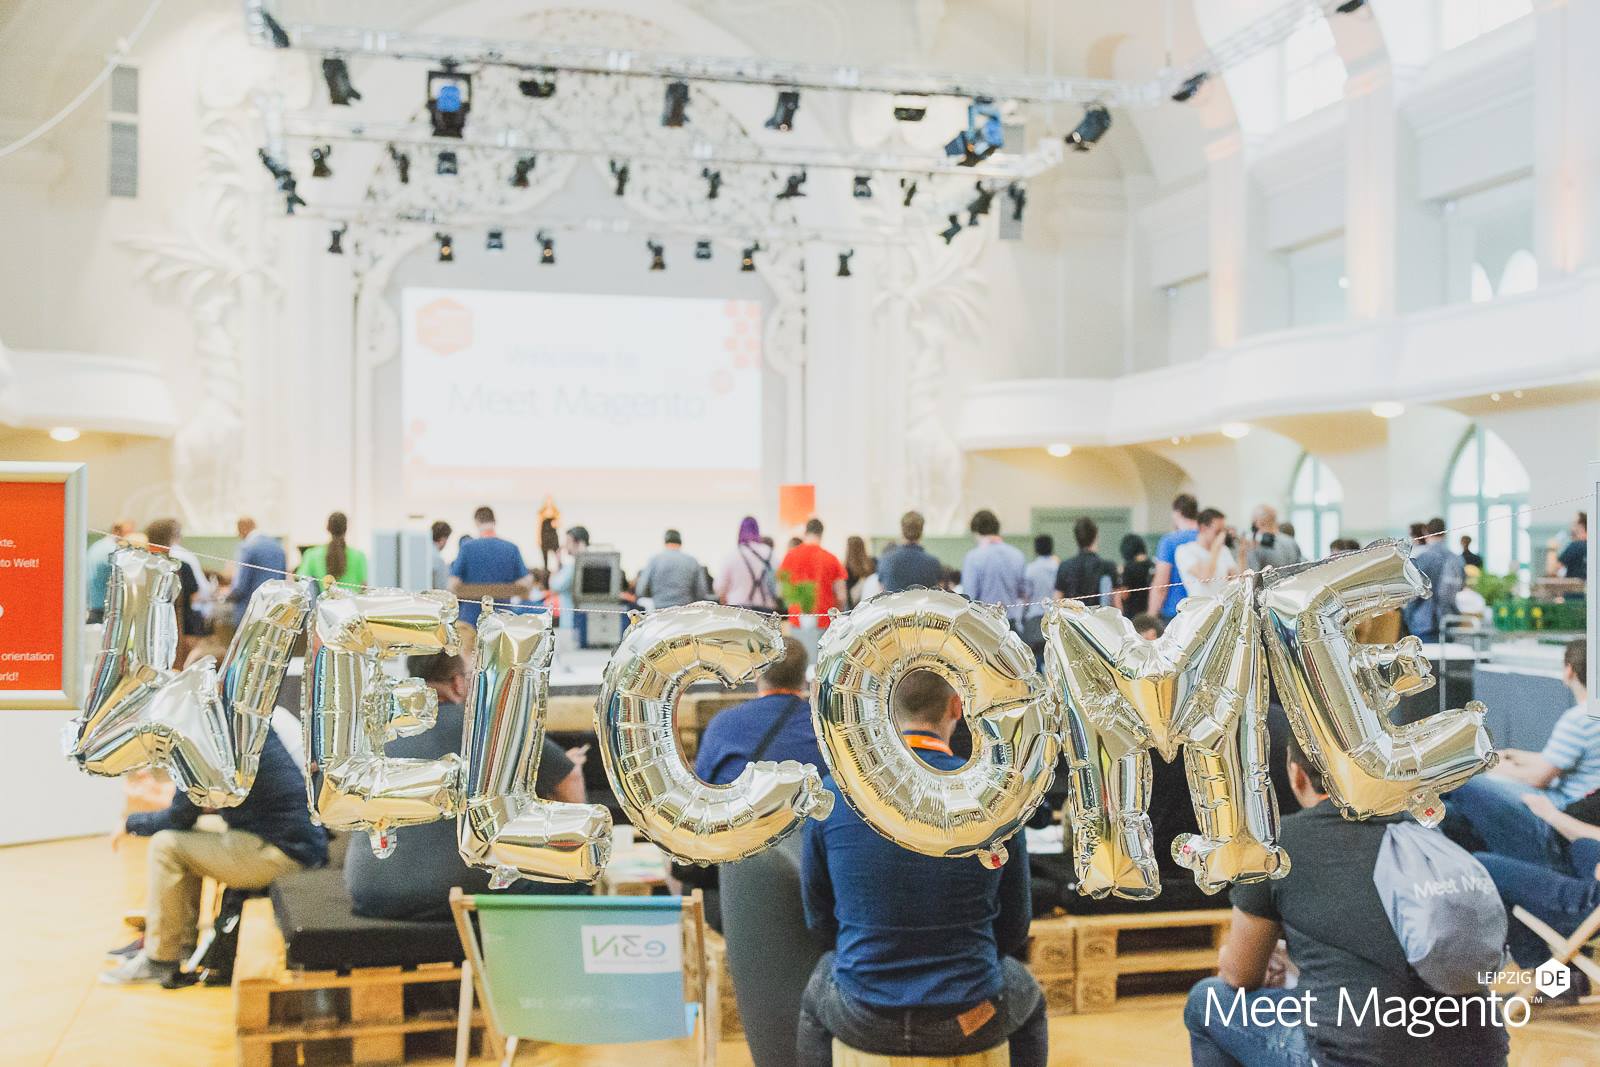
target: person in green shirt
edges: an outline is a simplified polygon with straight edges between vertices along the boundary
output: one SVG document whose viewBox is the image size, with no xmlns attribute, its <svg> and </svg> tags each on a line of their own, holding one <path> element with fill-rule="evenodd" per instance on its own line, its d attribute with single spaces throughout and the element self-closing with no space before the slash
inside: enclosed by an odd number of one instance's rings
<svg viewBox="0 0 1600 1067">
<path fill-rule="evenodd" d="M 365 588 L 367 577 L 367 558 L 361 550 L 349 547 L 346 543 L 348 520 L 344 513 L 335 511 L 328 517 L 326 528 L 330 536 L 329 544 L 310 547 L 303 553 L 296 574 L 318 580 L 329 574 L 341 585 L 354 590 Z"/>
</svg>

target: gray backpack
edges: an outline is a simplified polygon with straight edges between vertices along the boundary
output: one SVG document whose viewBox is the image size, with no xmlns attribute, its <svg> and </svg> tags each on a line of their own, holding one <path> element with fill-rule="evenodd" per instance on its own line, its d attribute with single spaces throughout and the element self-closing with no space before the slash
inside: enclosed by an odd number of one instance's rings
<svg viewBox="0 0 1600 1067">
<path fill-rule="evenodd" d="M 1444 994 L 1468 994 L 1482 991 L 1482 974 L 1499 970 L 1504 962 L 1507 931 L 1506 911 L 1488 871 L 1472 855 L 1438 831 L 1408 820 L 1387 825 L 1374 870 L 1374 883 L 1389 920 L 1411 966 L 1430 988 Z"/>
</svg>

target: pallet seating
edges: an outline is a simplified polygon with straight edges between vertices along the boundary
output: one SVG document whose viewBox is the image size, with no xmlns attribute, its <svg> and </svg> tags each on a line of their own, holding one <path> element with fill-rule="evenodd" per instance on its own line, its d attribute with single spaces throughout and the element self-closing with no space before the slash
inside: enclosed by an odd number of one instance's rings
<svg viewBox="0 0 1600 1067">
<path fill-rule="evenodd" d="M 1028 966 L 1044 990 L 1051 1015 L 1111 1010 L 1119 996 L 1134 992 L 1173 991 L 1185 988 L 1204 973 L 1215 973 L 1218 949 L 1229 925 L 1231 913 L 1227 908 L 1185 911 L 1135 912 L 1106 915 L 1070 915 L 1034 921 Z"/>
</svg>

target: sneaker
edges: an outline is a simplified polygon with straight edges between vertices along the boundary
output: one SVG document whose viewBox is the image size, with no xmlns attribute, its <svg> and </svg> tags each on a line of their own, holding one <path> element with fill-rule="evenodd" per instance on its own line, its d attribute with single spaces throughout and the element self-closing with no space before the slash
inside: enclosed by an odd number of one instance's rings
<svg viewBox="0 0 1600 1067">
<path fill-rule="evenodd" d="M 98 980 L 105 984 L 120 985 L 162 982 L 178 970 L 178 964 L 174 962 L 153 961 L 141 951 L 123 963 L 101 973 Z"/>
<path fill-rule="evenodd" d="M 144 939 L 141 935 L 122 947 L 110 950 L 106 954 L 107 958 L 113 960 L 125 960 L 131 958 L 140 952 L 144 946 Z"/>
</svg>

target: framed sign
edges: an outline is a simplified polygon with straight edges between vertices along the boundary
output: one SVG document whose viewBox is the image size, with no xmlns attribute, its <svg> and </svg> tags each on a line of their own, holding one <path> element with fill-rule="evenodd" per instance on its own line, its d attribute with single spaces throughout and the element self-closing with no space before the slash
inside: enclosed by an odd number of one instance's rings
<svg viewBox="0 0 1600 1067">
<path fill-rule="evenodd" d="M 84 677 L 82 654 L 85 610 L 85 508 L 86 470 L 83 464 L 0 462 L 0 710 L 81 708 Z"/>
</svg>

